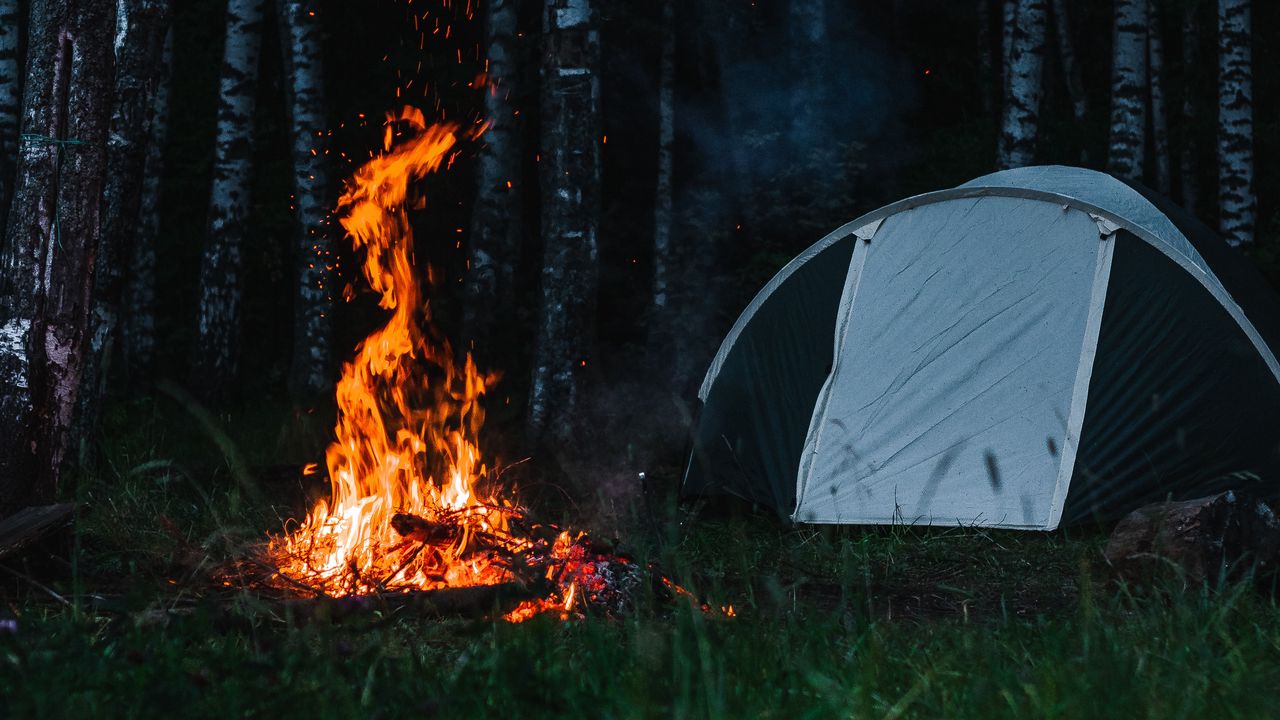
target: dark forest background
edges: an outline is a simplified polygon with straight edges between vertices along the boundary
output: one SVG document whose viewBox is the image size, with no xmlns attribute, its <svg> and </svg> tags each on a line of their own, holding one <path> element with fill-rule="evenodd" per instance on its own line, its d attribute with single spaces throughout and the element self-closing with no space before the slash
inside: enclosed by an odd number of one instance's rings
<svg viewBox="0 0 1280 720">
<path fill-rule="evenodd" d="M 958 184 L 996 169 L 1004 90 L 1001 2 L 917 0 L 823 2 L 823 36 L 798 46 L 796 4 L 787 0 L 677 1 L 668 20 L 661 2 L 597 0 L 591 25 L 599 39 L 599 280 L 589 331 L 575 337 L 577 399 L 569 414 L 575 432 L 548 439 L 526 436 L 526 402 L 537 339 L 547 237 L 538 164 L 547 141 L 541 83 L 546 53 L 543 3 L 518 2 L 514 92 L 519 236 L 513 303 L 491 310 L 499 329 L 473 350 L 485 368 L 502 371 L 503 379 L 490 396 L 489 447 L 507 459 L 541 452 L 545 472 L 626 477 L 661 466 L 675 479 L 703 370 L 739 311 L 778 268 L 830 230 L 891 200 Z M 273 453 L 280 464 L 316 460 L 331 427 L 332 393 L 289 393 L 297 289 L 287 41 L 278 12 L 266 11 L 253 129 L 250 217 L 244 246 L 240 358 L 234 381 L 224 392 L 205 393 L 191 362 L 196 349 L 202 255 L 209 228 L 210 188 L 227 4 L 216 0 L 174 2 L 171 104 L 160 194 L 157 250 L 156 361 L 149 378 L 110 376 L 105 425 L 88 429 L 88 448 L 129 423 L 153 381 L 170 378 L 202 398 L 229 425 L 282 427 Z M 486 69 L 487 37 L 482 7 L 466 0 L 320 0 L 312 5 L 321 25 L 332 208 L 344 177 L 380 146 L 384 113 L 406 104 L 421 107 L 429 118 L 474 124 L 485 115 L 484 92 L 475 80 Z M 1050 14 L 1042 41 L 1042 95 L 1033 161 L 1108 168 L 1115 4 L 1110 0 L 1065 2 L 1069 24 Z M 1218 42 L 1216 2 L 1166 0 L 1148 30 L 1164 40 L 1163 91 L 1173 158 L 1189 150 L 1190 165 L 1176 168 L 1167 192 L 1181 202 L 1195 185 L 1194 214 L 1217 225 Z M 430 302 L 446 336 L 461 342 L 475 209 L 489 197 L 477 190 L 476 159 L 487 140 L 471 141 L 451 170 L 426 180 L 427 207 L 414 215 L 418 263 L 439 271 Z M 1280 4 L 1252 3 L 1256 242 L 1245 248 L 1274 283 L 1280 280 L 1280 57 Z M 659 173 L 660 83 L 664 45 L 674 51 L 670 299 L 664 318 L 654 313 L 655 209 Z M 333 237 L 333 369 L 384 317 L 367 294 L 347 241 Z M 1062 32 L 1073 42 L 1088 113 L 1078 118 L 1057 42 Z M 1148 149 L 1141 180 L 1157 185 L 1155 152 Z M 799 108 L 795 94 L 816 86 L 822 102 Z M 356 292 L 349 303 L 340 296 L 349 283 Z"/>
</svg>

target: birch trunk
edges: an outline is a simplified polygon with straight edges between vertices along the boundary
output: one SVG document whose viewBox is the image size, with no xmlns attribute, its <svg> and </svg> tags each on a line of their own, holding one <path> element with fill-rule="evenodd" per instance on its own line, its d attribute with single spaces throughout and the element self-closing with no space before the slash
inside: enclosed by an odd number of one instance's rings
<svg viewBox="0 0 1280 720">
<path fill-rule="evenodd" d="M 0 512 L 9 512 L 33 495 L 47 497 L 57 493 L 70 450 L 76 445 L 72 430 L 88 331 L 95 250 L 99 239 L 112 89 L 111 33 L 102 30 L 113 26 L 113 5 L 96 0 L 31 0 L 22 118 L 23 134 L 7 241 L 0 259 Z"/>
<path fill-rule="evenodd" d="M 264 0 L 228 0 L 226 36 L 220 83 L 220 93 L 210 195 L 209 226 L 202 257 L 196 346 L 192 364 L 193 382 L 210 399 L 225 395 L 235 378 L 238 363 L 241 292 L 242 247 L 247 230 L 252 159 L 252 131 L 259 64 Z"/>
<path fill-rule="evenodd" d="M 826 101 L 826 84 L 823 70 L 827 65 L 827 24 L 825 0 L 790 0 L 789 41 L 791 76 L 796 79 L 791 91 L 790 138 L 793 153 L 811 154 L 816 139 L 825 139 L 827 134 L 822 126 Z"/>
<path fill-rule="evenodd" d="M 1168 195 L 1171 189 L 1172 180 L 1168 122 L 1163 76 L 1164 58 L 1163 40 L 1160 29 L 1159 3 L 1151 0 L 1148 6 L 1148 57 L 1150 108 L 1152 115 L 1152 151 L 1154 156 L 1155 178 L 1155 186 L 1163 194 Z"/>
<path fill-rule="evenodd" d="M 92 322 L 89 350 L 84 362 L 80 414 L 81 429 L 90 434 L 96 425 L 98 402 L 104 391 L 115 349 L 128 260 L 138 228 L 138 217 L 153 95 L 159 80 L 164 40 L 169 22 L 170 0 L 116 0 L 115 60 L 116 66 L 111 124 L 107 148 L 107 173 L 103 207 L 102 230 L 97 253 Z"/>
<path fill-rule="evenodd" d="M 18 147 L 18 132 L 21 96 L 21 78 L 19 71 L 20 31 L 20 8 L 18 0 L 0 0 L 0 228 L 6 227 L 6 217 L 9 204 Z"/>
<path fill-rule="evenodd" d="M 1147 65 L 1147 0 L 1115 0 L 1114 34 L 1108 170 L 1119 177 L 1132 180 L 1141 179 L 1144 164 L 1146 119 Z"/>
<path fill-rule="evenodd" d="M 508 101 L 519 89 L 520 72 L 517 62 L 518 45 L 517 30 L 519 3 L 515 0 L 492 0 L 486 5 L 487 81 L 483 110 L 489 127 L 483 136 L 477 166 L 477 195 L 472 219 L 469 264 L 465 282 L 465 302 L 463 322 L 467 348 L 485 362 L 497 350 L 499 337 L 511 337 L 514 323 L 516 269 L 519 261 L 522 233 L 521 119 Z"/>
<path fill-rule="evenodd" d="M 674 0 L 664 0 L 662 10 L 662 29 L 663 37 L 658 78 L 658 133 L 656 187 L 655 194 L 652 307 L 655 315 L 654 322 L 664 336 L 670 331 L 668 307 L 670 276 L 674 263 L 672 255 L 671 238 L 674 219 L 672 178 L 673 172 L 674 118 L 675 45 Z"/>
<path fill-rule="evenodd" d="M 295 269 L 297 292 L 295 299 L 293 348 L 290 375 L 290 390 L 296 401 L 304 403 L 313 400 L 332 384 L 332 319 L 331 270 L 333 262 L 328 212 L 331 203 L 327 140 L 326 104 L 323 85 L 322 32 L 318 2 L 314 0 L 280 0 L 278 5 L 288 77 L 292 143 L 294 205 L 296 214 Z"/>
<path fill-rule="evenodd" d="M 541 301 L 528 415 L 530 438 L 566 442 L 572 437 L 579 403 L 579 380 L 590 360 L 593 345 L 595 304 L 598 279 L 597 250 L 600 162 L 599 75 L 599 38 L 592 0 L 545 0 L 542 81 L 542 234 L 545 246 L 541 282 Z"/>
<path fill-rule="evenodd" d="M 1253 244 L 1256 218 L 1256 197 L 1254 191 L 1251 0 L 1218 0 L 1219 99 L 1217 152 L 1218 169 L 1219 230 L 1228 243 L 1237 248 Z"/>
<path fill-rule="evenodd" d="M 1190 2 L 1184 6 L 1182 20 L 1182 53 L 1183 81 L 1182 114 L 1184 134 L 1179 155 L 1182 205 L 1194 213 L 1200 197 L 1195 147 L 1192 135 L 1193 119 L 1198 115 L 1194 78 L 1201 59 L 1199 26 L 1196 15 L 1196 3 Z"/>
<path fill-rule="evenodd" d="M 131 386 L 150 379 L 153 372 L 156 340 L 155 327 L 155 310 L 156 258 L 160 222 L 159 205 L 169 118 L 169 96 L 172 76 L 173 31 L 171 27 L 164 42 L 159 80 L 153 97 L 137 224 L 137 233 L 131 247 L 123 329 L 124 364 Z"/>
<path fill-rule="evenodd" d="M 1072 106 L 1074 118 L 1078 121 L 1084 121 L 1088 113 L 1088 104 L 1079 63 L 1076 55 L 1066 0 L 1052 0 L 1052 6 L 1059 54 Z"/>
<path fill-rule="evenodd" d="M 1015 25 L 1012 31 L 1009 59 L 1009 81 L 1005 94 L 1002 127 L 998 151 L 997 164 L 1001 169 L 1030 165 L 1034 160 L 1043 78 L 1043 61 L 1045 50 L 1046 0 L 1018 0 Z"/>
</svg>

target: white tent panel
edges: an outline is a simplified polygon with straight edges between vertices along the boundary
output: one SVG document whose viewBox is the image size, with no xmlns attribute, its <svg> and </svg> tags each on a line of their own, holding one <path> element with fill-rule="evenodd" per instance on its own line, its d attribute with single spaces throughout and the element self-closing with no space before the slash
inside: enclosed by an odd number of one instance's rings
<svg viewBox="0 0 1280 720">
<path fill-rule="evenodd" d="M 814 523 L 908 523 L 1045 528 L 1055 526 L 1074 458 L 1089 371 L 1100 319 L 1110 255 L 1096 223 L 1086 212 L 1057 203 L 999 196 L 950 199 L 909 209 L 888 218 L 869 243 L 861 241 L 853 255 L 836 330 L 836 362 L 817 402 L 799 470 L 795 520 Z"/>
</svg>

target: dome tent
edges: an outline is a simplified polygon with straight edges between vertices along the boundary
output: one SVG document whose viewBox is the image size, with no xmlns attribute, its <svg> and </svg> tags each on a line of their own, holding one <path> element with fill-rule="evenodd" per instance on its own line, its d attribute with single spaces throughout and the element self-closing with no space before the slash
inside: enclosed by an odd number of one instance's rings
<svg viewBox="0 0 1280 720">
<path fill-rule="evenodd" d="M 702 403 L 683 486 L 687 494 L 725 493 L 773 508 L 795 521 L 820 523 L 973 525 L 1048 530 L 1063 522 L 1116 517 L 1147 501 L 1195 496 L 1252 483 L 1244 470 L 1272 480 L 1252 490 L 1274 497 L 1280 460 L 1280 305 L 1255 270 L 1197 221 L 1162 198 L 1096 171 L 1050 165 L 997 172 L 954 188 L 897 201 L 843 226 L 796 257 L 761 290 L 727 335 L 698 393 Z"/>
</svg>

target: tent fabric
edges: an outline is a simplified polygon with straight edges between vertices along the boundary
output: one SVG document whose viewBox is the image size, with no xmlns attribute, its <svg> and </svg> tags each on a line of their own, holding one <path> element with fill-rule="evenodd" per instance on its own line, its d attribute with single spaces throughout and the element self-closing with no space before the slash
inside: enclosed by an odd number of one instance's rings
<svg viewBox="0 0 1280 720">
<path fill-rule="evenodd" d="M 1280 471 L 1280 449 L 1271 426 L 1280 409 L 1280 365 L 1276 361 L 1280 306 L 1253 269 L 1198 223 L 1160 198 L 1101 173 L 1074 168 L 1040 167 L 995 173 L 959 187 L 898 201 L 841 227 L 783 269 L 748 307 L 722 345 L 699 392 L 703 405 L 686 474 L 685 492 L 736 494 L 799 522 L 969 524 L 1046 529 L 1067 521 L 1106 517 L 1137 501 L 1205 490 L 1231 471 Z"/>
</svg>

